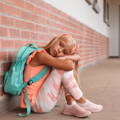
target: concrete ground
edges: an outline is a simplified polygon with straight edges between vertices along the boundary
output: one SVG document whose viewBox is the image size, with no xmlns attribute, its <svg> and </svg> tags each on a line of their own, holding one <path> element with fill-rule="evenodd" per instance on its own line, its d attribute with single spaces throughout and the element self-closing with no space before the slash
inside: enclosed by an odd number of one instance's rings
<svg viewBox="0 0 120 120">
<path fill-rule="evenodd" d="M 84 96 L 86 96 L 93 102 L 102 104 L 104 106 L 104 110 L 103 111 L 98 113 L 94 113 L 88 118 L 84 118 L 86 120 L 120 120 L 120 59 L 107 59 L 109 60 L 104 60 L 104 61 L 94 66 L 88 67 L 90 68 L 84 69 L 81 73 L 81 88 L 84 92 Z M 21 110 L 17 109 L 16 109 L 13 111 L 0 115 L 0 120 L 41 120 L 76 120 L 80 119 L 82 120 L 83 118 L 79 118 L 71 116 L 65 116 L 61 114 L 60 113 L 63 107 L 63 103 L 64 103 L 62 98 L 60 98 L 59 103 L 61 105 L 56 106 L 54 110 L 49 113 L 45 114 L 37 114 L 33 113 L 29 116 L 24 118 L 19 118 L 21 117 L 16 116 L 17 112 Z"/>
</svg>

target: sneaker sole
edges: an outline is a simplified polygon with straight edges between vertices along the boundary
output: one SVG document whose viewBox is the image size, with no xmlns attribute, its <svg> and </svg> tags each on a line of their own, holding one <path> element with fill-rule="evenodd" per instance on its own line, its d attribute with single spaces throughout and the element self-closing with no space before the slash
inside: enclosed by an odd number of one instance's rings
<svg viewBox="0 0 120 120">
<path fill-rule="evenodd" d="M 72 116 L 83 118 L 86 118 L 90 115 L 92 114 L 86 115 L 78 115 L 71 113 L 67 111 L 63 111 L 62 114 Z"/>
</svg>

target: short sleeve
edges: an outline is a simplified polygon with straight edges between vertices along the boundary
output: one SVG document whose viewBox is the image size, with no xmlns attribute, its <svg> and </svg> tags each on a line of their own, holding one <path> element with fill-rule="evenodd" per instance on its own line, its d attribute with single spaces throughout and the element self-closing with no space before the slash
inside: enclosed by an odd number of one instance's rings
<svg viewBox="0 0 120 120">
<path fill-rule="evenodd" d="M 40 52 L 38 53 L 43 53 L 47 52 L 43 49 L 39 50 L 37 50 L 32 53 L 27 59 L 26 65 L 27 64 L 29 64 L 33 57 L 34 59 L 34 55 L 35 57 L 36 53 Z"/>
</svg>

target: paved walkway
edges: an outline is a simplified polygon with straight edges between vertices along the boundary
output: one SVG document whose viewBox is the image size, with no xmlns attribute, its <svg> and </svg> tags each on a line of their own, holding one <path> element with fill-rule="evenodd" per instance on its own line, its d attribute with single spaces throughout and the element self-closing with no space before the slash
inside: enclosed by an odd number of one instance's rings
<svg viewBox="0 0 120 120">
<path fill-rule="evenodd" d="M 88 98 L 96 103 L 100 103 L 104 106 L 104 110 L 102 112 L 93 114 L 88 118 L 83 119 L 86 120 L 120 120 L 120 59 L 107 59 L 109 60 L 104 60 L 103 62 L 98 64 L 94 66 L 92 66 L 86 69 L 81 72 L 81 82 L 82 90 L 84 91 L 84 95 L 88 97 Z M 25 118 L 21 118 L 16 116 L 16 113 L 20 110 L 15 110 L 2 115 L 0 115 L 0 120 L 41 120 L 82 120 L 82 118 L 78 118 L 70 116 L 65 116 L 60 114 L 61 109 L 62 111 L 63 105 L 63 100 L 62 97 L 59 101 L 59 103 L 62 105 L 56 106 L 54 110 L 47 114 L 37 114 L 33 113 L 29 116 Z"/>
</svg>

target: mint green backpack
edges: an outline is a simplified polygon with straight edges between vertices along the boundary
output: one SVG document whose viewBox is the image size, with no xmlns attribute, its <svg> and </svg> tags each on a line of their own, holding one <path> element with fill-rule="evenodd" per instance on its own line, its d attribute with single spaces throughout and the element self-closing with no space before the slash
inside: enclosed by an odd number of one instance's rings
<svg viewBox="0 0 120 120">
<path fill-rule="evenodd" d="M 39 80 L 45 75 L 49 68 L 48 67 L 47 65 L 42 71 L 32 78 L 26 83 L 25 83 L 23 78 L 24 72 L 23 74 L 24 70 L 26 61 L 29 55 L 36 50 L 39 50 L 44 48 L 39 48 L 34 44 L 28 44 L 28 45 L 21 47 L 19 50 L 15 60 L 12 64 L 9 71 L 5 72 L 3 81 L 4 85 L 4 92 L 7 93 L 11 94 L 12 95 L 19 96 L 21 93 L 23 89 L 24 88 L 28 85 L 30 85 L 35 82 L 37 82 Z M 19 113 L 18 115 L 21 116 L 26 116 L 30 115 L 31 111 L 30 104 L 28 97 L 27 91 L 25 91 L 25 95 L 24 93 L 26 104 L 27 110 L 26 114 Z"/>
</svg>

